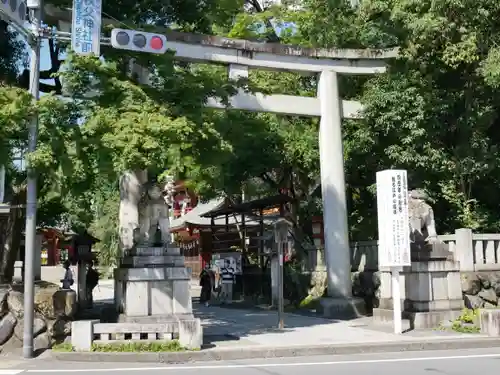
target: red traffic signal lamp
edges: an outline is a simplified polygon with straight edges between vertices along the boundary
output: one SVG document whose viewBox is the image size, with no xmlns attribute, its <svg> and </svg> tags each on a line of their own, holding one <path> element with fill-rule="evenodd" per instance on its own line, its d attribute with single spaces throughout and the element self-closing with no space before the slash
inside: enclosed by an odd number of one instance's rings
<svg viewBox="0 0 500 375">
<path fill-rule="evenodd" d="M 167 49 L 167 40 L 165 36 L 160 34 L 146 32 L 126 29 L 113 29 L 111 33 L 111 44 L 114 48 L 142 52 L 160 54 L 164 54 Z"/>
</svg>

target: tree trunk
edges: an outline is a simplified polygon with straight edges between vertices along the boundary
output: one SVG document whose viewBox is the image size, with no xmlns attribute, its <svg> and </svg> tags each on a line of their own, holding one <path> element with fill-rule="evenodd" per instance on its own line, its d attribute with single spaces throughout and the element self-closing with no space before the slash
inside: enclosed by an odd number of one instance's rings
<svg viewBox="0 0 500 375">
<path fill-rule="evenodd" d="M 23 187 L 14 192 L 13 198 L 11 202 L 12 207 L 8 218 L 0 225 L 3 235 L 3 240 L 0 244 L 0 283 L 11 283 L 13 278 L 14 268 L 14 264 L 18 256 L 22 238 L 24 226 L 25 212 L 24 205 L 26 201 L 26 188 Z"/>
</svg>

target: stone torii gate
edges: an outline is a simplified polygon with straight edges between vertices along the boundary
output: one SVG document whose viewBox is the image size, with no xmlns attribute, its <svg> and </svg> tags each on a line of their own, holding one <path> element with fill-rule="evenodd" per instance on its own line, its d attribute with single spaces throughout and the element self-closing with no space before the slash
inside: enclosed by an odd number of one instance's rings
<svg viewBox="0 0 500 375">
<path fill-rule="evenodd" d="M 194 62 L 207 62 L 228 65 L 229 78 L 247 77 L 249 69 L 273 70 L 299 72 L 303 74 L 317 74 L 319 78 L 317 98 L 285 95 L 269 95 L 245 93 L 241 90 L 231 98 L 229 109 L 264 112 L 289 115 L 321 117 L 319 135 L 320 164 L 323 207 L 324 236 L 329 298 L 322 300 L 325 315 L 329 316 L 357 314 L 365 302 L 352 298 L 351 281 L 351 266 L 346 198 L 341 121 L 344 118 L 358 118 L 362 116 L 362 107 L 359 102 L 342 100 L 339 96 L 338 79 L 339 74 L 373 74 L 385 72 L 385 60 L 397 57 L 398 49 L 383 50 L 325 49 L 302 48 L 295 46 L 267 43 L 260 43 L 214 36 L 166 31 L 169 49 L 175 51 L 175 59 Z M 60 30 L 69 31 L 71 19 L 71 11 L 45 6 L 45 21 L 51 24 L 59 24 Z M 221 102 L 212 98 L 205 105 L 215 108 L 225 108 Z M 103 24 L 113 24 L 112 20 L 102 19 Z"/>
</svg>

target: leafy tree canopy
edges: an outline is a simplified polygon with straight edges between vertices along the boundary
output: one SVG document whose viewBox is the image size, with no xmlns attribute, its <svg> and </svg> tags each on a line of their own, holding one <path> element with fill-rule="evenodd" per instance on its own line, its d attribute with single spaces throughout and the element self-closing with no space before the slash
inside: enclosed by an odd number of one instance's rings
<svg viewBox="0 0 500 375">
<path fill-rule="evenodd" d="M 342 97 L 360 99 L 366 106 L 365 120 L 344 121 L 344 149 L 352 236 L 365 239 L 376 236 L 376 216 L 373 186 L 376 170 L 394 167 L 408 169 L 412 185 L 426 188 L 434 200 L 440 231 L 449 231 L 463 225 L 484 231 L 499 229 L 498 200 L 494 191 L 500 182 L 497 122 L 500 52 L 498 48 L 500 3 L 492 0 L 382 0 L 364 0 L 354 7 L 346 0 L 317 0 L 285 1 L 262 12 L 251 2 L 233 0 L 138 2 L 116 0 L 103 4 L 106 14 L 132 27 L 167 28 L 264 41 L 277 41 L 315 47 L 361 48 L 400 46 L 401 57 L 389 63 L 387 74 L 370 77 L 341 77 Z M 56 94 L 47 96 L 36 106 L 20 88 L 26 82 L 15 76 L 13 67 L 22 59 L 22 50 L 8 33 L 8 49 L 0 48 L 0 76 L 4 83 L 0 90 L 0 157 L 10 161 L 14 148 L 23 146 L 30 114 L 36 109 L 40 114 L 39 150 L 28 159 L 39 172 L 43 199 L 55 210 L 71 212 L 73 225 L 88 225 L 97 211 L 89 208 L 112 191 L 118 174 L 128 168 L 146 167 L 161 172 L 168 169 L 185 179 L 206 198 L 222 193 L 237 195 L 243 189 L 253 194 L 267 194 L 283 189 L 303 203 L 296 211 L 296 217 L 318 213 L 318 193 L 319 161 L 317 145 L 318 120 L 272 115 L 209 110 L 202 106 L 208 96 L 217 96 L 225 100 L 238 86 L 247 85 L 252 90 L 310 96 L 316 96 L 316 78 L 292 73 L 253 71 L 247 82 L 228 82 L 226 71 L 220 67 L 175 62 L 169 54 L 160 56 L 142 55 L 102 48 L 103 59 L 69 56 L 53 87 Z M 150 84 L 146 85 L 128 72 L 131 59 L 149 70 Z M 59 72 L 62 44 L 51 46 L 53 69 L 46 74 Z M 90 92 L 97 93 L 92 98 L 81 99 Z M 72 100 L 59 96 L 64 90 Z M 62 7 L 70 2 L 54 2 Z"/>
</svg>

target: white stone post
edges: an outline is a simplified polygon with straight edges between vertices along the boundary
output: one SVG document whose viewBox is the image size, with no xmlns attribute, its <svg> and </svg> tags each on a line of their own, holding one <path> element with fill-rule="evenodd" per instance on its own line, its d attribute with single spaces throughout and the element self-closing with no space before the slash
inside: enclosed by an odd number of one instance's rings
<svg viewBox="0 0 500 375">
<path fill-rule="evenodd" d="M 319 135 L 319 144 L 323 211 L 325 255 L 328 283 L 328 293 L 330 297 L 350 298 L 352 293 L 351 286 L 351 269 L 346 200 L 341 122 L 341 103 L 338 90 L 338 82 L 337 73 L 330 71 L 323 71 L 320 75 L 318 94 L 321 106 L 321 117 Z"/>
<path fill-rule="evenodd" d="M 179 322 L 179 341 L 180 345 L 186 348 L 191 349 L 200 349 L 203 344 L 203 333 L 200 319 L 188 320 L 184 320 L 180 319 Z"/>
<path fill-rule="evenodd" d="M 473 234 L 471 229 L 467 228 L 460 228 L 455 231 L 455 249 L 454 253 L 455 258 L 460 264 L 460 272 L 470 272 L 474 271 L 473 244 Z"/>
<path fill-rule="evenodd" d="M 71 343 L 74 350 L 79 351 L 91 351 L 92 347 L 94 332 L 94 325 L 100 322 L 99 320 L 86 320 L 82 321 L 73 321 L 71 324 Z"/>
</svg>

